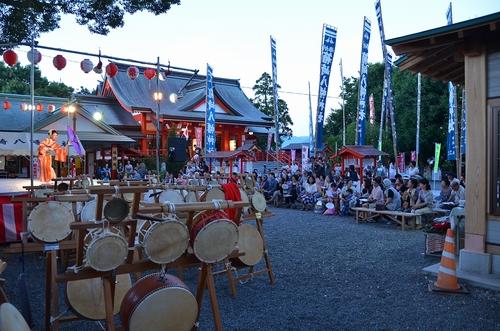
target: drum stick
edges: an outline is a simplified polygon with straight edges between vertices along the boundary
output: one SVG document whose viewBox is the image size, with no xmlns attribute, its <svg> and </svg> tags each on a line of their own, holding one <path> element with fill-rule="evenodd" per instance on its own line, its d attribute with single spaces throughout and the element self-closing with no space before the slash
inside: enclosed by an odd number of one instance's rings
<svg viewBox="0 0 500 331">
<path fill-rule="evenodd" d="M 185 212 L 194 211 L 211 210 L 215 210 L 231 208 L 241 208 L 245 207 L 250 206 L 249 202 L 238 201 L 236 202 L 229 200 L 219 200 L 215 203 L 212 201 L 208 202 L 188 203 L 172 204 L 166 203 L 161 205 L 149 203 L 143 203 L 145 207 L 140 209 L 140 212 L 147 214 L 163 212 Z"/>
</svg>

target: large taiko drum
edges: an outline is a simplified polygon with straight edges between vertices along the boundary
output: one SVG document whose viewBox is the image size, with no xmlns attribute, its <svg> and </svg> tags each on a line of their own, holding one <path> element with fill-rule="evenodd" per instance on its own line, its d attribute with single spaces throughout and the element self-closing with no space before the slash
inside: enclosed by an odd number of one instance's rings
<svg viewBox="0 0 500 331">
<path fill-rule="evenodd" d="M 47 202 L 43 202 L 37 205 L 31 212 L 28 217 L 28 228 L 34 238 L 41 241 L 51 243 L 60 241 L 68 237 L 71 233 L 70 224 L 75 220 L 71 209 L 67 207 L 69 204 L 55 201 L 51 201 Z"/>
<path fill-rule="evenodd" d="M 82 208 L 80 215 L 80 220 L 84 222 L 95 221 L 96 217 L 97 199 L 95 198 L 96 199 L 86 202 L 85 204 Z M 103 208 L 106 206 L 107 202 L 105 199 L 103 203 Z"/>
<path fill-rule="evenodd" d="M 258 212 L 263 212 L 265 211 L 267 207 L 267 203 L 265 198 L 263 194 L 257 191 L 255 191 L 251 198 L 251 203 L 254 210 Z"/>
<path fill-rule="evenodd" d="M 198 310 L 197 301 L 189 289 L 181 280 L 174 276 L 167 274 L 155 273 L 146 276 L 137 281 L 132 288 L 128 291 L 123 300 L 120 309 L 120 316 L 122 321 L 122 325 L 125 331 L 144 331 L 177 330 L 175 331 L 191 330 L 196 321 Z"/>
<path fill-rule="evenodd" d="M 94 320 L 101 320 L 106 318 L 103 286 L 103 282 L 101 278 L 92 278 L 66 282 L 66 298 L 69 305 L 74 311 L 78 315 L 84 318 Z M 119 311 L 121 303 L 125 295 L 132 285 L 130 275 L 128 274 L 121 274 L 116 276 L 113 313 L 117 314 Z"/>
<path fill-rule="evenodd" d="M 238 240 L 238 248 L 239 252 L 245 253 L 245 254 L 236 258 L 232 261 L 233 265 L 238 266 L 253 266 L 257 264 L 261 259 L 263 255 L 264 248 L 262 236 L 260 234 L 254 226 L 247 224 L 240 224 L 238 228 L 239 239 Z"/>
<path fill-rule="evenodd" d="M 156 222 L 148 220 L 143 223 L 138 230 L 138 241 L 148 259 L 157 264 L 166 264 L 174 261 L 184 254 L 189 244 L 189 234 L 187 226 L 174 218 L 168 218 L 161 222 Z"/>
<path fill-rule="evenodd" d="M 6 302 L 0 305 L 0 331 L 29 331 L 31 330 L 20 312 L 11 304 Z"/>
<path fill-rule="evenodd" d="M 238 226 L 228 218 L 227 214 L 222 211 L 212 210 L 206 210 L 195 215 L 193 219 L 193 226 L 190 235 L 193 252 L 200 261 L 207 263 L 213 263 L 221 261 L 228 257 L 235 248 L 238 241 Z"/>
<path fill-rule="evenodd" d="M 121 265 L 126 258 L 128 253 L 128 244 L 118 228 L 110 227 L 112 228 L 99 229 L 95 229 L 86 234 L 84 241 L 84 247 L 85 253 L 84 264 L 98 271 L 109 271 L 114 269 Z"/>
</svg>

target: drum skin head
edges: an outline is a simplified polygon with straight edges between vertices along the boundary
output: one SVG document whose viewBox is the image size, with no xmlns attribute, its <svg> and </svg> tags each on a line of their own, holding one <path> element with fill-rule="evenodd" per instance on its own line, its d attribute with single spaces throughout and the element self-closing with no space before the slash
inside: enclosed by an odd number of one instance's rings
<svg viewBox="0 0 500 331">
<path fill-rule="evenodd" d="M 105 305 L 103 287 L 103 283 L 101 278 L 92 278 L 90 279 L 86 279 L 74 281 L 70 281 L 66 283 L 66 297 L 69 304 L 76 313 L 82 317 L 93 320 L 100 320 L 106 318 L 105 309 Z M 130 275 L 128 274 L 121 274 L 116 276 L 115 289 L 114 306 L 113 313 L 117 314 L 119 311 L 121 303 L 125 295 L 132 285 Z"/>
<path fill-rule="evenodd" d="M 129 206 L 126 200 L 119 198 L 115 197 L 109 201 L 103 209 L 103 213 L 106 219 L 110 221 L 122 221 L 128 216 L 129 212 Z"/>
<path fill-rule="evenodd" d="M 239 235 L 238 244 L 238 248 L 240 252 L 244 252 L 245 255 L 238 257 L 245 265 L 252 266 L 257 264 L 261 259 L 263 255 L 263 242 L 262 238 L 260 234 L 254 226 L 247 224 L 241 224 L 238 228 Z"/>
<path fill-rule="evenodd" d="M 4 303 L 0 305 L 0 331 L 29 331 L 31 330 L 21 314 L 12 304 L 8 303 Z"/>
<path fill-rule="evenodd" d="M 93 236 L 93 238 L 90 242 L 86 250 L 85 260 L 87 265 L 98 271 L 110 271 L 121 265 L 126 258 L 128 253 L 128 244 L 122 236 L 111 233 L 104 235 L 94 233 L 87 234 L 87 236 Z"/>
<path fill-rule="evenodd" d="M 137 331 L 157 331 L 172 330 L 187 331 L 191 329 L 196 321 L 198 310 L 198 305 L 195 298 L 183 282 L 175 276 L 168 274 L 164 275 L 165 279 L 161 281 L 159 273 L 148 275 L 138 280 L 125 296 L 120 307 L 120 313 L 124 330 Z"/>
<path fill-rule="evenodd" d="M 160 194 L 159 199 L 159 203 L 168 202 L 166 201 L 173 203 L 184 203 L 184 198 L 180 192 L 176 190 L 165 190 Z"/>
<path fill-rule="evenodd" d="M 256 191 L 252 196 L 252 206 L 259 212 L 264 212 L 267 206 L 267 204 L 264 195 L 261 193 Z"/>
<path fill-rule="evenodd" d="M 205 225 L 197 234 L 193 244 L 194 253 L 200 261 L 208 263 L 213 263 L 221 261 L 228 257 L 235 248 L 238 241 L 238 229 L 235 223 L 226 219 L 217 219 Z"/>
<path fill-rule="evenodd" d="M 84 222 L 86 222 L 95 221 L 96 219 L 95 214 L 96 216 L 96 211 L 97 199 L 95 199 L 85 203 L 80 214 L 80 220 Z M 105 200 L 104 199 L 103 206 L 104 208 L 107 204 L 107 201 Z"/>
<path fill-rule="evenodd" d="M 70 224 L 75 221 L 72 211 L 69 209 L 62 203 L 54 201 L 50 201 L 41 203 L 34 208 L 28 217 L 28 227 L 33 237 L 44 242 L 57 242 L 64 239 L 71 234 Z"/>
<path fill-rule="evenodd" d="M 206 195 L 205 201 L 207 201 L 209 202 L 213 200 L 225 200 L 225 195 L 223 191 L 218 187 L 214 187 L 208 191 Z"/>
<path fill-rule="evenodd" d="M 249 199 L 247 194 L 244 190 L 240 188 L 240 193 L 241 201 L 244 202 L 249 202 Z M 243 207 L 242 210 L 243 214 L 246 215 L 250 214 L 250 207 Z"/>
<path fill-rule="evenodd" d="M 145 252 L 147 256 L 152 262 L 160 264 L 166 264 L 174 261 L 184 254 L 189 244 L 189 233 L 186 225 L 178 221 L 163 221 L 165 222 L 144 223 L 147 224 L 151 224 L 145 234 L 142 244 Z"/>
</svg>

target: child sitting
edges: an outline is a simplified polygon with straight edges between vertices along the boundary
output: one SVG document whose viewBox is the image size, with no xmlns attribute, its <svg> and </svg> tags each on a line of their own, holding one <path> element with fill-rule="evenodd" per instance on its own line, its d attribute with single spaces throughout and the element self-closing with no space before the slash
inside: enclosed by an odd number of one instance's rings
<svg viewBox="0 0 500 331">
<path fill-rule="evenodd" d="M 350 187 L 341 198 L 341 209 L 340 214 L 343 216 L 348 216 L 351 207 L 354 207 L 355 202 L 355 198 L 353 192 L 353 191 Z"/>
</svg>

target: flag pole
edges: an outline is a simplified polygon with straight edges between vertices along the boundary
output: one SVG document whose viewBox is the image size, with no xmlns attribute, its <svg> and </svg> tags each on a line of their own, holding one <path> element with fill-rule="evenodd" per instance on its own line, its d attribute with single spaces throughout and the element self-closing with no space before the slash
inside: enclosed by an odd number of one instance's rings
<svg viewBox="0 0 500 331">
<path fill-rule="evenodd" d="M 341 89 L 342 109 L 342 117 L 343 127 L 342 138 L 343 146 L 347 145 L 346 144 L 346 134 L 345 115 L 345 96 L 344 83 L 343 68 L 342 59 L 340 59 L 340 67 L 341 85 Z"/>
<path fill-rule="evenodd" d="M 419 152 L 420 148 L 419 144 L 420 134 L 420 123 L 421 103 L 421 73 L 417 73 L 417 113 L 416 134 L 416 150 L 415 154 L 416 158 L 416 165 L 418 168 L 419 160 Z"/>
</svg>

